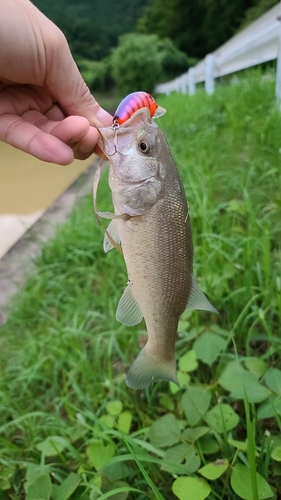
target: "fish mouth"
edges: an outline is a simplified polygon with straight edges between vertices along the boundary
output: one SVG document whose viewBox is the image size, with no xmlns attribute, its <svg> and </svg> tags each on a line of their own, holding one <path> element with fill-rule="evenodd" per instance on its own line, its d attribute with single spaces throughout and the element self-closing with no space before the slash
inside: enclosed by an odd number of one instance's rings
<svg viewBox="0 0 281 500">
<path fill-rule="evenodd" d="M 112 126 L 105 128 L 99 128 L 98 130 L 100 137 L 98 141 L 98 145 L 102 150 L 107 157 L 111 157 L 118 153 L 123 154 L 120 150 L 119 141 L 119 124 L 113 124 Z"/>
<path fill-rule="evenodd" d="M 99 146 L 107 157 L 112 157 L 117 154 L 125 155 L 127 150 L 129 149 L 131 134 L 128 134 L 128 129 L 124 130 L 119 130 L 119 126 L 113 125 L 107 129 L 99 129 L 100 137 L 98 144 Z"/>
<path fill-rule="evenodd" d="M 100 137 L 98 141 L 98 145 L 107 157 L 111 157 L 118 153 L 124 156 L 130 148 L 136 134 L 139 129 L 147 124 L 157 127 L 157 125 L 152 121 L 148 108 L 141 108 L 134 113 L 127 121 L 120 125 L 115 122 L 109 127 L 103 128 L 98 128 L 98 130 Z"/>
</svg>

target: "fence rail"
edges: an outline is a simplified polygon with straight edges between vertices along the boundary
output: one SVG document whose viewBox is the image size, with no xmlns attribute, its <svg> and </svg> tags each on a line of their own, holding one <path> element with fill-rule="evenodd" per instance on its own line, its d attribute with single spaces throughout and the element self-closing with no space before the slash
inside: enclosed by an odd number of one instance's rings
<svg viewBox="0 0 281 500">
<path fill-rule="evenodd" d="M 276 95 L 281 100 L 281 1 L 276 5 L 251 24 L 237 34 L 211 54 L 209 54 L 199 63 L 177 78 L 169 82 L 158 84 L 155 89 L 155 93 L 164 93 L 168 95 L 173 91 L 194 94 L 196 87 L 196 83 L 205 82 L 205 89 L 208 94 L 212 94 L 214 90 L 214 79 L 278 58 L 276 84 Z"/>
</svg>

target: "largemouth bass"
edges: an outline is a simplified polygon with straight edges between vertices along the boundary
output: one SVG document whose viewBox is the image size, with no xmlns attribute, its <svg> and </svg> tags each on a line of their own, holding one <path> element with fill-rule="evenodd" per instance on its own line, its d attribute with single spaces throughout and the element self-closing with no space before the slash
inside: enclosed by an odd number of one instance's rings
<svg viewBox="0 0 281 500">
<path fill-rule="evenodd" d="M 115 213 L 97 213 L 102 217 L 112 219 L 104 239 L 105 252 L 121 243 L 129 280 L 126 288 L 118 304 L 116 315 L 117 320 L 126 325 L 135 325 L 144 318 L 148 334 L 147 343 L 140 353 L 127 373 L 126 384 L 133 389 L 145 388 L 153 382 L 162 379 L 178 383 L 176 370 L 175 347 L 179 317 L 187 309 L 198 309 L 217 312 L 200 289 L 192 274 L 193 248 L 188 205 L 184 189 L 164 135 L 152 118 L 147 107 L 138 110 L 126 121 L 120 125 L 100 129 L 101 138 L 100 145 L 110 161 L 109 181 Z"/>
</svg>

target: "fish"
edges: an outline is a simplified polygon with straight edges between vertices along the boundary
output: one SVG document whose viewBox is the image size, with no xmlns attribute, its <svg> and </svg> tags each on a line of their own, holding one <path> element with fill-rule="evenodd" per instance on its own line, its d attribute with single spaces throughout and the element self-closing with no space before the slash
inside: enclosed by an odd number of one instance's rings
<svg viewBox="0 0 281 500">
<path fill-rule="evenodd" d="M 134 112 L 141 108 L 146 107 L 150 113 L 150 117 L 159 117 L 163 115 L 166 110 L 158 105 L 152 95 L 146 92 L 142 91 L 137 91 L 128 95 L 121 101 L 116 110 L 113 117 L 113 124 L 121 125 L 122 124 L 131 117 Z"/>
<path fill-rule="evenodd" d="M 114 212 L 98 212 L 95 204 L 97 215 L 111 220 L 104 237 L 103 247 L 105 252 L 121 245 L 128 274 L 128 282 L 117 306 L 116 319 L 124 325 L 132 326 L 139 323 L 144 317 L 148 336 L 147 342 L 131 366 L 126 377 L 126 385 L 133 389 L 142 389 L 159 380 L 171 381 L 178 384 L 175 351 L 179 318 L 184 311 L 194 309 L 217 312 L 201 290 L 193 275 L 193 248 L 189 208 L 184 188 L 164 134 L 151 116 L 148 107 L 141 107 L 120 125 L 99 129 L 100 135 L 99 145 L 109 160 L 109 186 L 111 190 Z M 96 199 L 97 182 L 93 194 Z"/>
</svg>

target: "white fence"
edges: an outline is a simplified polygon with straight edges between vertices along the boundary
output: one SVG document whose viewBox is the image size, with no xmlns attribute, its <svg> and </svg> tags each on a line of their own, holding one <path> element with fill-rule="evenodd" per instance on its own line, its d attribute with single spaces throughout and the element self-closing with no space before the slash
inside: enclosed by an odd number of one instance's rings
<svg viewBox="0 0 281 500">
<path fill-rule="evenodd" d="M 155 89 L 155 93 L 164 93 L 168 95 L 173 91 L 194 94 L 196 87 L 196 83 L 205 82 L 205 89 L 208 94 L 212 94 L 214 90 L 214 79 L 247 68 L 276 59 L 278 59 L 276 81 L 276 97 L 281 100 L 281 1 L 279 3 L 216 50 L 213 54 L 208 54 L 205 58 L 187 72 L 174 80 L 169 82 L 157 85 Z"/>
</svg>

